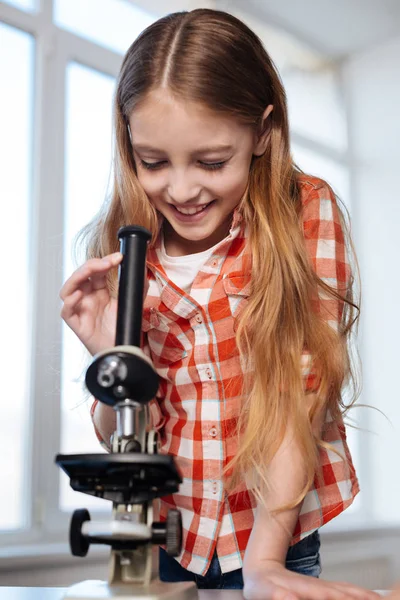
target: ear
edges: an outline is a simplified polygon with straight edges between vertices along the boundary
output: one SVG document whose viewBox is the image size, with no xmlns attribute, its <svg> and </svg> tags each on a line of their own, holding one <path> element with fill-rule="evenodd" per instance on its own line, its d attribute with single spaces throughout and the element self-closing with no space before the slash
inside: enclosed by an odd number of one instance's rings
<svg viewBox="0 0 400 600">
<path fill-rule="evenodd" d="M 267 121 L 268 118 L 273 109 L 273 105 L 268 105 L 263 114 L 260 129 L 257 135 L 255 146 L 253 151 L 253 155 L 257 156 L 261 156 L 266 150 L 268 144 L 270 131 L 271 129 Z"/>
</svg>

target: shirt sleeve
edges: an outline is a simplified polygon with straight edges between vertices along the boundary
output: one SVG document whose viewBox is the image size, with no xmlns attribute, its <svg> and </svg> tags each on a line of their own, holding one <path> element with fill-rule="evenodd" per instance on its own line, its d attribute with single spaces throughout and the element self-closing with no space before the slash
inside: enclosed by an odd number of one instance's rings
<svg viewBox="0 0 400 600">
<path fill-rule="evenodd" d="M 311 191 L 304 200 L 302 214 L 305 243 L 309 258 L 318 277 L 334 290 L 345 297 L 351 281 L 351 272 L 339 210 L 335 196 L 328 184 L 322 183 L 313 186 Z M 344 309 L 344 300 L 330 296 L 320 288 L 317 296 L 313 301 L 313 307 L 327 322 L 335 331 L 339 331 Z M 309 352 L 304 352 L 302 358 L 302 369 L 306 391 L 315 391 L 316 377 L 312 370 L 312 360 Z"/>
</svg>

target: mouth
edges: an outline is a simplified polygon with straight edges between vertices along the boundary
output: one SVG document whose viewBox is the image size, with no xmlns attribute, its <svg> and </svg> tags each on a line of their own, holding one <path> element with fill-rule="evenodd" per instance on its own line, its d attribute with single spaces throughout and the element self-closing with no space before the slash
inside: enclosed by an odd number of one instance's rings
<svg viewBox="0 0 400 600">
<path fill-rule="evenodd" d="M 199 213 L 203 211 L 215 201 L 211 201 L 211 202 L 202 205 L 186 208 L 180 207 L 179 209 L 176 205 L 172 205 L 175 210 L 181 214 L 186 215 L 194 215 Z"/>
<path fill-rule="evenodd" d="M 206 204 L 195 206 L 183 208 L 183 207 L 178 208 L 174 205 L 169 205 L 174 213 L 176 219 L 184 223 L 196 222 L 199 221 L 209 213 L 213 206 L 216 202 L 216 200 L 212 200 L 212 201 Z"/>
</svg>

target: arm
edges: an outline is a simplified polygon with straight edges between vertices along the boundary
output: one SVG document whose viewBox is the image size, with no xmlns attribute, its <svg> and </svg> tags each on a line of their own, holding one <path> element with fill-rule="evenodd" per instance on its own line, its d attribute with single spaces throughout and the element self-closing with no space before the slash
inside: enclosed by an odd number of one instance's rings
<svg viewBox="0 0 400 600">
<path fill-rule="evenodd" d="M 91 409 L 91 415 L 96 435 L 101 444 L 109 450 L 110 448 L 110 439 L 116 428 L 116 413 L 112 407 L 100 402 L 96 399 L 93 403 Z"/>
<path fill-rule="evenodd" d="M 303 465 L 294 443 L 286 439 L 281 446 L 270 465 L 267 476 L 271 484 L 271 488 L 266 507 L 258 502 L 254 526 L 246 549 L 243 568 L 244 577 L 253 570 L 257 570 L 267 560 L 277 561 L 284 565 L 291 537 L 296 524 L 300 510 L 300 506 L 282 512 L 272 517 L 269 511 L 288 502 L 298 495 L 305 483 Z"/>
<path fill-rule="evenodd" d="M 282 512 L 272 517 L 269 511 L 288 503 L 298 496 L 305 484 L 305 474 L 303 460 L 292 435 L 292 429 L 288 426 L 286 435 L 277 453 L 268 468 L 267 477 L 271 483 L 271 487 L 265 507 L 259 503 L 257 507 L 256 517 L 245 555 L 243 570 L 245 576 L 254 570 L 259 569 L 265 561 L 276 561 L 284 565 L 291 537 L 297 521 L 301 506 Z M 325 413 L 321 411 L 314 429 L 315 433 L 319 435 L 324 419 Z M 310 394 L 305 397 L 307 402 L 311 405 L 314 395 Z"/>
<path fill-rule="evenodd" d="M 113 407 L 107 405 L 95 399 L 91 408 L 91 415 L 95 433 L 102 446 L 109 450 L 110 448 L 110 439 L 116 429 L 116 413 Z M 154 400 L 152 400 L 148 405 L 149 413 L 149 418 L 148 429 L 153 428 L 159 430 L 162 423 L 162 417 L 160 409 L 157 404 L 163 396 L 159 389 Z"/>
<path fill-rule="evenodd" d="M 288 432 L 270 465 L 267 474 L 271 483 L 271 488 L 267 502 L 267 508 L 259 504 L 251 535 L 246 549 L 243 566 L 244 596 L 245 600 L 379 600 L 379 594 L 345 582 L 332 582 L 292 572 L 285 568 L 285 560 L 289 545 L 300 511 L 300 505 L 292 509 L 284 511 L 271 518 L 269 510 L 290 502 L 301 490 L 305 482 L 304 470 L 301 456 L 288 427 Z M 315 425 L 314 432 L 321 428 L 326 414 L 322 410 Z M 305 399 L 311 401 L 313 394 L 308 394 Z"/>
</svg>

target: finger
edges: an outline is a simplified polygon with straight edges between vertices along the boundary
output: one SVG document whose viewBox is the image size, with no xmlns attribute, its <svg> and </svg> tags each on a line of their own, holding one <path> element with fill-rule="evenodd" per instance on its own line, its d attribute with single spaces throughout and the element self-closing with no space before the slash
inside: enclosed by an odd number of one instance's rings
<svg viewBox="0 0 400 600">
<path fill-rule="evenodd" d="M 98 290 L 103 289 L 107 287 L 107 279 L 106 275 L 102 274 L 96 274 L 90 277 L 90 280 L 91 290 L 95 291 Z"/>
<path fill-rule="evenodd" d="M 63 301 L 77 289 L 86 281 L 90 279 L 95 279 L 99 273 L 100 277 L 104 277 L 110 269 L 116 266 L 121 262 L 123 255 L 119 252 L 113 254 L 108 255 L 101 259 L 99 258 L 90 259 L 74 272 L 66 281 L 60 291 L 60 297 Z"/>
<path fill-rule="evenodd" d="M 92 293 L 93 289 L 93 284 L 91 279 L 87 279 L 89 280 L 83 282 L 79 288 L 83 293 L 86 297 L 87 296 Z"/>
<path fill-rule="evenodd" d="M 84 295 L 82 291 L 78 289 L 65 300 L 63 307 L 61 311 L 61 317 L 65 320 L 70 319 L 76 312 L 76 308 L 79 303 L 82 299 Z"/>
<path fill-rule="evenodd" d="M 105 263 L 103 264 L 108 267 L 105 273 L 103 269 L 99 272 L 94 273 L 90 276 L 90 280 L 92 285 L 92 290 L 96 291 L 97 290 L 103 289 L 108 287 L 107 281 L 107 277 L 110 270 L 116 266 L 120 261 L 119 257 L 123 257 L 121 253 L 117 253 L 117 255 L 114 259 L 114 255 L 111 255 L 112 258 L 105 257 L 101 260 Z"/>
<path fill-rule="evenodd" d="M 358 598 L 368 600 L 375 600 L 381 596 L 375 592 L 371 590 L 345 582 L 331 582 L 334 587 L 352 595 L 354 598 Z"/>
<path fill-rule="evenodd" d="M 321 600 L 376 600 L 376 594 L 367 589 L 359 588 L 359 587 L 344 583 L 339 585 L 335 582 L 327 582 L 320 580 L 313 580 L 317 584 L 312 593 L 304 591 L 304 599 L 307 600 L 309 598 L 313 600 L 318 598 Z"/>
<path fill-rule="evenodd" d="M 75 271 L 66 281 L 60 291 L 60 298 L 64 301 L 86 282 L 89 281 L 90 277 L 97 271 L 106 271 L 109 267 L 106 262 L 104 262 L 100 259 L 91 259 Z"/>
<path fill-rule="evenodd" d="M 114 267 L 118 265 L 122 262 L 123 256 L 123 255 L 120 251 L 113 253 L 105 256 L 104 259 L 106 259 L 110 261 L 112 266 Z"/>
<path fill-rule="evenodd" d="M 244 598 L 247 600 L 301 600 L 300 596 L 284 587 L 280 586 L 269 581 L 263 581 L 260 585 L 260 582 L 254 582 L 250 581 L 245 584 L 243 592 Z"/>
<path fill-rule="evenodd" d="M 272 598 L 272 600 L 301 600 L 300 596 L 299 596 L 288 590 L 287 589 L 278 587 L 273 593 Z"/>
<path fill-rule="evenodd" d="M 346 599 L 348 600 L 358 598 L 358 599 L 363 598 L 366 600 L 366 595 L 368 591 L 364 589 L 364 596 L 357 595 L 363 590 L 360 588 L 355 596 L 354 590 L 356 589 L 356 586 L 346 585 L 348 584 L 341 585 L 337 585 L 336 582 L 330 582 L 317 579 L 313 579 L 313 582 L 317 583 L 316 588 L 317 594 L 315 595 L 326 599 L 327 600 L 337 600 Z M 307 596 L 305 594 L 305 599 Z"/>
<path fill-rule="evenodd" d="M 290 577 L 280 578 L 273 578 L 275 584 L 279 585 L 287 590 L 287 592 L 295 593 L 301 600 L 350 600 L 353 596 L 340 589 L 333 586 L 331 582 L 327 582 L 319 579 L 304 575 L 291 573 Z"/>
</svg>

